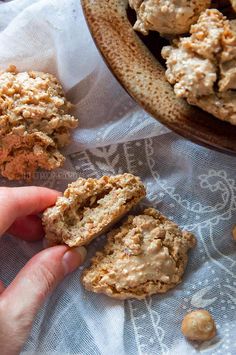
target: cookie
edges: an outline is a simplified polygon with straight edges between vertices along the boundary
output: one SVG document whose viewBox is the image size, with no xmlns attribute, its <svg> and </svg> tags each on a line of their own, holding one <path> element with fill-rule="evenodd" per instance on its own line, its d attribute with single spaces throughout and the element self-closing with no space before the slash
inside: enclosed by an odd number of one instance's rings
<svg viewBox="0 0 236 355">
<path fill-rule="evenodd" d="M 69 141 L 70 133 L 71 129 L 77 127 L 78 121 L 68 113 L 72 105 L 66 100 L 61 86 L 57 80 L 53 75 L 46 73 L 32 71 L 26 72 L 18 72 L 13 65 L 7 71 L 0 74 L 0 174 L 11 180 L 32 178 L 34 173 L 37 168 L 43 168 L 49 170 L 57 168 L 63 164 L 64 158 L 58 149 L 66 145 Z"/>
<path fill-rule="evenodd" d="M 196 241 L 194 236 L 190 233 L 185 231 L 181 231 L 177 225 L 169 220 L 156 210 L 151 208 L 145 210 L 142 214 L 135 216 L 129 216 L 121 227 L 109 233 L 107 243 L 102 251 L 98 252 L 92 260 L 91 266 L 82 273 L 82 282 L 87 290 L 99 293 L 103 293 L 111 297 L 119 299 L 126 299 L 131 298 L 142 299 L 153 294 L 166 292 L 180 283 L 187 263 L 187 253 L 189 249 L 195 246 Z"/>
<path fill-rule="evenodd" d="M 174 92 L 178 98 L 185 98 L 189 104 L 197 106 L 218 118 L 236 125 L 236 70 L 235 66 L 236 56 L 236 28 L 234 20 L 230 21 L 220 12 L 215 9 L 210 9 L 202 13 L 197 23 L 191 27 L 190 33 L 191 37 L 183 37 L 176 41 L 170 46 L 163 47 L 162 52 L 162 56 L 166 61 L 167 69 L 165 74 L 168 82 L 174 86 Z"/>
<path fill-rule="evenodd" d="M 129 0 L 130 7 L 136 11 L 137 16 L 137 20 L 134 25 L 134 29 L 140 32 L 144 35 L 147 35 L 151 29 L 151 31 L 156 31 L 163 35 L 173 36 L 174 35 L 184 34 L 188 32 L 191 25 L 195 23 L 202 12 L 210 6 L 212 0 L 183 0 L 179 1 L 173 0 L 147 0 L 143 1 L 135 0 Z"/>
<path fill-rule="evenodd" d="M 47 170 L 51 170 L 60 167 L 63 163 L 65 159 L 63 155 L 58 150 L 53 140 L 42 132 L 29 133 L 25 132 L 23 135 L 17 134 L 11 134 L 4 136 L 0 144 L 0 168 L 2 175 L 6 177 L 10 180 L 16 180 L 20 179 L 27 180 L 31 180 L 33 172 L 39 167 Z M 4 147 L 1 152 L 1 146 L 5 146 Z"/>
<path fill-rule="evenodd" d="M 99 179 L 86 179 L 80 178 L 75 182 L 69 185 L 63 196 L 58 198 L 55 206 L 46 210 L 43 216 L 43 223 L 45 230 L 46 238 L 53 244 L 66 244 L 72 247 L 86 245 L 92 240 L 106 231 L 107 229 L 121 218 L 145 196 L 145 188 L 139 178 L 129 174 L 124 174 L 115 176 L 105 176 Z"/>
</svg>

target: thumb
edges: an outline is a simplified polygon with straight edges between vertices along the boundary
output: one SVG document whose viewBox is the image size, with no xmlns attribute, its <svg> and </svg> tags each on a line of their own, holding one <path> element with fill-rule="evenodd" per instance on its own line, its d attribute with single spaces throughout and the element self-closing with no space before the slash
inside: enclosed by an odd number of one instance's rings
<svg viewBox="0 0 236 355">
<path fill-rule="evenodd" d="M 65 246 L 56 246 L 47 249 L 34 256 L 24 267 L 19 273 L 10 285 L 0 296 L 0 333 L 1 355 L 10 354 L 17 354 L 26 340 L 30 330 L 35 316 L 44 301 L 49 294 L 67 274 L 75 270 L 78 266 L 82 264 L 86 255 L 86 249 L 82 247 L 74 249 L 70 249 Z M 9 338 L 14 339 L 14 343 L 9 341 L 4 347 L 4 342 Z"/>
</svg>

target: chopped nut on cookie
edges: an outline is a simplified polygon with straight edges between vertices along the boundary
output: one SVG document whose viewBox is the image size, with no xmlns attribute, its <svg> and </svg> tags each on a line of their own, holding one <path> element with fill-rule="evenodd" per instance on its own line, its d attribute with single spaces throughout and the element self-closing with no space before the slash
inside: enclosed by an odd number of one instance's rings
<svg viewBox="0 0 236 355">
<path fill-rule="evenodd" d="M 124 299 L 133 298 L 142 299 L 153 294 L 166 292 L 180 283 L 187 263 L 187 253 L 190 248 L 194 247 L 196 242 L 195 238 L 191 233 L 180 230 L 177 225 L 166 218 L 153 208 L 148 208 L 142 214 L 135 216 L 129 216 L 126 222 L 118 229 L 111 231 L 108 235 L 108 240 L 104 250 L 96 253 L 89 268 L 85 270 L 82 276 L 82 282 L 87 290 L 99 293 L 103 293 L 111 297 L 119 299 Z"/>
<path fill-rule="evenodd" d="M 57 168 L 62 165 L 65 159 L 63 155 L 59 152 L 58 148 L 65 146 L 69 141 L 70 133 L 71 129 L 77 127 L 78 121 L 68 113 L 72 105 L 66 100 L 61 86 L 57 80 L 53 75 L 45 73 L 32 71 L 26 72 L 18 72 L 14 66 L 11 66 L 8 71 L 0 73 L 0 163 L 0 174 L 11 180 L 22 179 L 31 179 L 36 169 L 41 168 L 49 170 Z"/>
<path fill-rule="evenodd" d="M 203 341 L 212 339 L 216 334 L 216 326 L 214 320 L 209 312 L 205 310 L 201 309 L 200 310 L 196 310 L 189 313 L 185 316 L 182 322 L 182 332 L 185 337 L 190 340 L 192 340 Z"/>
<path fill-rule="evenodd" d="M 145 196 L 146 192 L 144 186 L 139 178 L 127 173 L 122 175 L 112 176 L 105 176 L 99 179 L 86 179 L 80 178 L 75 182 L 69 185 L 63 196 L 58 198 L 55 206 L 46 210 L 43 216 L 43 222 L 47 239 L 52 243 L 57 244 L 65 243 L 71 247 L 84 245 L 88 244 L 91 240 L 100 235 L 121 218 Z"/>
</svg>

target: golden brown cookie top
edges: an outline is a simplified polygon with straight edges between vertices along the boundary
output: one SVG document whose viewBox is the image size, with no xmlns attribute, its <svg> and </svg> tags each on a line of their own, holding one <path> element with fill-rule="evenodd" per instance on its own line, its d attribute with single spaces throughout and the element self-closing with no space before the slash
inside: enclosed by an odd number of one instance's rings
<svg viewBox="0 0 236 355">
<path fill-rule="evenodd" d="M 166 218 L 153 208 L 148 208 L 142 214 L 135 216 L 129 216 L 126 222 L 118 229 L 113 231 L 108 234 L 108 241 L 103 251 L 96 253 L 91 265 L 84 273 L 82 277 L 82 281 L 86 289 L 96 292 L 104 293 L 112 297 L 121 299 L 132 298 L 136 298 L 141 299 L 155 293 L 165 292 L 169 289 L 177 285 L 181 280 L 187 261 L 187 251 L 194 246 L 196 242 L 194 236 L 190 233 L 180 230 L 177 225 Z"/>
</svg>

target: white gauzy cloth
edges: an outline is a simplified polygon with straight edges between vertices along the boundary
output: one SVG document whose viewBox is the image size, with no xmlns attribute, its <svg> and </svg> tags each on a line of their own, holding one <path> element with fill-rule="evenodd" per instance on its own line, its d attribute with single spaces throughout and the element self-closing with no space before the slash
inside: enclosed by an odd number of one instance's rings
<svg viewBox="0 0 236 355">
<path fill-rule="evenodd" d="M 76 114 L 80 120 L 80 127 L 73 133 L 73 142 L 66 149 L 67 160 L 65 166 L 56 172 L 38 174 L 34 184 L 62 190 L 78 176 L 97 177 L 107 174 L 130 172 L 140 176 L 147 186 L 148 196 L 142 205 L 153 205 L 177 223 L 196 234 L 199 245 L 191 252 L 189 262 L 182 284 L 165 294 L 154 296 L 144 301 L 116 301 L 105 296 L 86 292 L 80 282 L 81 269 L 67 277 L 51 296 L 37 316 L 30 336 L 23 350 L 23 354 L 32 354 L 131 355 L 136 354 L 143 355 L 226 354 L 236 355 L 236 246 L 231 237 L 231 231 L 236 219 L 236 187 L 235 183 L 236 167 L 234 158 L 199 147 L 168 131 L 136 105 L 116 81 L 106 67 L 94 45 L 84 19 L 79 0 L 15 0 L 10 2 L 0 2 L 0 68 L 4 69 L 10 64 L 15 64 L 19 70 L 40 70 L 56 74 L 62 83 L 69 98 L 76 106 Z M 0 277 L 7 286 L 29 258 L 42 248 L 41 243 L 33 244 L 22 242 L 5 235 L 0 242 Z M 186 341 L 181 334 L 180 325 L 186 312 L 198 308 L 208 309 L 216 320 L 218 332 L 217 337 L 211 341 L 200 344 L 193 344 Z M 102 242 L 102 238 L 90 244 L 88 260 Z M 2 178 L 0 184 L 6 186 L 17 185 Z"/>
</svg>

